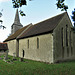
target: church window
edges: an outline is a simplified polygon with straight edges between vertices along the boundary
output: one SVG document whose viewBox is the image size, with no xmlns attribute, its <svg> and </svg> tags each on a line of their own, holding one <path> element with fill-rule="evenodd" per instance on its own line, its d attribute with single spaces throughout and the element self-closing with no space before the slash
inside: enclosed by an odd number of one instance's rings
<svg viewBox="0 0 75 75">
<path fill-rule="evenodd" d="M 66 25 L 66 46 L 67 54 L 67 58 L 69 56 L 69 52 L 68 41 L 68 25 Z"/>
<path fill-rule="evenodd" d="M 61 30 L 61 38 L 62 48 L 63 46 L 63 27 Z"/>
<path fill-rule="evenodd" d="M 29 47 L 29 38 L 27 42 L 28 44 L 28 49 Z"/>
<path fill-rule="evenodd" d="M 63 40 L 63 27 L 61 30 L 61 39 L 62 51 L 62 58 L 64 58 L 64 51 Z"/>
<path fill-rule="evenodd" d="M 70 30 L 70 37 L 69 35 L 70 39 L 70 43 L 71 51 L 71 57 L 73 54 L 72 43 L 72 35 Z"/>
<path fill-rule="evenodd" d="M 69 35 L 70 43 L 70 48 L 71 46 L 71 30 Z"/>
<path fill-rule="evenodd" d="M 23 58 L 24 56 L 24 49 L 23 51 Z"/>
<path fill-rule="evenodd" d="M 66 46 L 68 46 L 68 26 L 66 24 Z"/>
<path fill-rule="evenodd" d="M 37 50 L 39 47 L 39 38 L 37 38 Z"/>
</svg>

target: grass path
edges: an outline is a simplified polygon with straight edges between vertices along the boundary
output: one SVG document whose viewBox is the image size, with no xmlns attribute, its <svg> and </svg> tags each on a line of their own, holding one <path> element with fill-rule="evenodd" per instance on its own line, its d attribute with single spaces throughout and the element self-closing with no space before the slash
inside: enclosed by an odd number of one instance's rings
<svg viewBox="0 0 75 75">
<path fill-rule="evenodd" d="M 0 59 L 0 75 L 75 75 L 75 61 L 67 62 L 56 64 L 48 64 L 34 61 L 30 60 L 28 60 L 24 59 L 24 62 L 22 62 L 18 61 L 20 59 L 17 58 L 17 61 L 14 61 L 13 62 L 12 64 L 7 63 L 2 60 L 4 59 Z M 13 58 L 12 56 L 11 58 Z"/>
</svg>

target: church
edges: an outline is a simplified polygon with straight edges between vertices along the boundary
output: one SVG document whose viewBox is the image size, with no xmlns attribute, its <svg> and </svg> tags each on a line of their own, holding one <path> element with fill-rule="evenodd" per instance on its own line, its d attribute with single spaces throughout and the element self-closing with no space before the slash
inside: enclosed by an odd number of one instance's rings
<svg viewBox="0 0 75 75">
<path fill-rule="evenodd" d="M 65 12 L 61 14 L 55 16 L 51 18 L 45 20 L 33 25 L 32 23 L 23 27 L 23 26 L 20 22 L 19 16 L 18 9 L 17 9 L 15 17 L 14 22 L 11 27 L 11 35 L 3 42 L 6 42 L 8 45 L 9 52 L 8 54 L 13 56 L 14 52 L 16 57 L 19 57 L 32 60 L 38 61 L 51 63 L 55 63 L 61 61 L 75 60 L 75 49 L 74 51 L 75 44 L 74 42 L 75 34 L 72 29 L 73 27 L 72 23 L 71 22 L 67 12 Z"/>
</svg>

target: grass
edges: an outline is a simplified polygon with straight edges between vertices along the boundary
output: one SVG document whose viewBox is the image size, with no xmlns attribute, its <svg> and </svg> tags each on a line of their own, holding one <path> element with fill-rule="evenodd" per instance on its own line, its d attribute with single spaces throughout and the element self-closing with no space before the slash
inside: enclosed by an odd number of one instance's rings
<svg viewBox="0 0 75 75">
<path fill-rule="evenodd" d="M 48 64 L 40 62 L 30 60 L 24 59 L 24 62 L 20 62 L 19 59 L 20 58 L 15 58 L 18 60 L 14 61 L 13 62 L 13 63 L 8 62 L 10 63 L 8 63 L 3 61 L 3 59 L 0 59 L 0 75 L 75 75 L 75 61 L 67 62 L 56 64 Z M 14 57 L 10 56 L 8 57 L 11 58 L 7 61 L 9 61 Z M 0 57 L 1 58 L 3 58 L 3 56 Z"/>
</svg>

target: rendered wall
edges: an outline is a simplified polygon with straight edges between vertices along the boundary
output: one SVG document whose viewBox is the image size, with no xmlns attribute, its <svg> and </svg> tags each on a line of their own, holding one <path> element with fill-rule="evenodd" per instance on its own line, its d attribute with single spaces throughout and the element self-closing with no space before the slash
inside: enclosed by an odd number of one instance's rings
<svg viewBox="0 0 75 75">
<path fill-rule="evenodd" d="M 73 46 L 74 48 L 73 44 L 74 40 L 73 42 L 73 33 L 71 27 L 72 29 L 72 25 L 67 15 L 66 14 L 62 20 L 61 20 L 59 24 L 56 28 L 53 33 L 54 39 L 53 37 L 54 43 L 54 62 L 63 61 L 67 60 L 65 61 L 74 59 L 75 54 L 71 52 L 74 52 L 74 50 Z M 67 26 L 67 35 L 68 43 L 68 47 L 66 44 L 67 40 L 66 42 L 66 24 Z M 63 40 L 62 42 L 62 37 L 61 37 L 63 34 Z M 63 27 L 63 33 L 62 33 L 61 29 L 62 30 Z M 71 36 L 70 34 L 71 31 Z M 63 41 L 63 46 L 62 44 Z"/>
<path fill-rule="evenodd" d="M 29 38 L 21 39 L 19 41 L 19 56 L 22 57 L 23 57 L 23 49 L 24 51 L 24 58 L 33 60 L 46 62 L 53 63 L 53 38 L 52 34 L 45 34 L 47 35 L 42 35 Z M 37 37 L 39 40 L 39 48 L 37 48 Z M 28 39 L 29 41 L 29 47 L 28 44 Z"/>
<path fill-rule="evenodd" d="M 8 54 L 13 56 L 13 53 L 17 53 L 16 52 L 16 40 L 12 40 L 7 42 L 8 46 L 9 52 Z M 15 54 L 15 55 L 16 55 L 17 54 Z"/>
<path fill-rule="evenodd" d="M 73 44 L 72 42 L 73 46 L 73 57 L 72 57 L 75 61 L 75 32 L 73 30 Z"/>
</svg>

